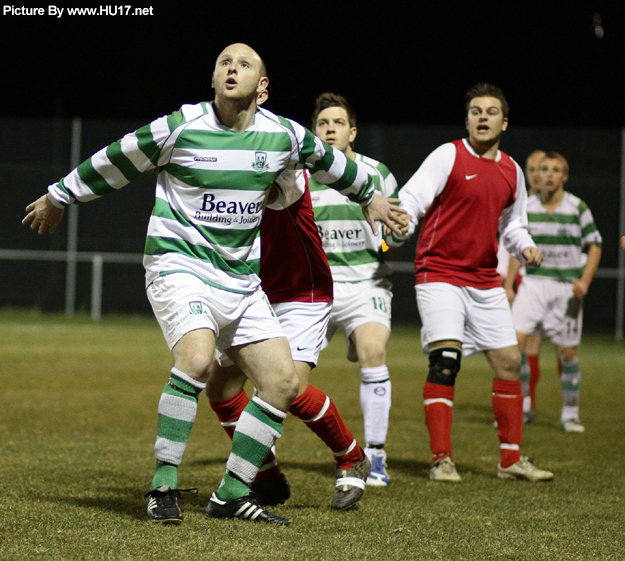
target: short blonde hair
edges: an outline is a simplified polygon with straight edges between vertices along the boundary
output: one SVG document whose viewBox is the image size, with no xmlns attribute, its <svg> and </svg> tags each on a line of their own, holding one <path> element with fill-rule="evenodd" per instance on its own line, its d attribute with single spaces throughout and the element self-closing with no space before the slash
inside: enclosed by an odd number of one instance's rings
<svg viewBox="0 0 625 561">
<path fill-rule="evenodd" d="M 545 152 L 545 155 L 541 161 L 541 163 L 546 159 L 553 159 L 558 160 L 562 163 L 564 171 L 568 176 L 569 170 L 569 166 L 568 162 L 565 157 L 561 154 L 557 152 L 553 151 Z"/>
</svg>

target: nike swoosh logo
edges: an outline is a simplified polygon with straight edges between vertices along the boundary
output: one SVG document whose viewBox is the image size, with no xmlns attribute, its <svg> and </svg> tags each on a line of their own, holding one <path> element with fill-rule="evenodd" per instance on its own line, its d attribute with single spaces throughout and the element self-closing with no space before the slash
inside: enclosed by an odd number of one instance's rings
<svg viewBox="0 0 625 561">
<path fill-rule="evenodd" d="M 466 180 L 470 180 L 476 177 L 477 177 L 478 174 L 473 174 L 475 175 L 467 175 L 465 176 Z"/>
<path fill-rule="evenodd" d="M 304 350 L 308 348 L 306 347 L 302 347 L 298 346 L 297 349 L 298 351 L 302 351 Z"/>
</svg>

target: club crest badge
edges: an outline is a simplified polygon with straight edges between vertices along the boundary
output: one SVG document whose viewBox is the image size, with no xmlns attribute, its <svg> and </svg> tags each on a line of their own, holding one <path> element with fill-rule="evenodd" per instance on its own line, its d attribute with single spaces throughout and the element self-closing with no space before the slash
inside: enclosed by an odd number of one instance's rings
<svg viewBox="0 0 625 561">
<path fill-rule="evenodd" d="M 255 161 L 252 165 L 253 169 L 258 172 L 263 172 L 268 170 L 269 166 L 267 162 L 267 152 L 255 152 Z"/>
<path fill-rule="evenodd" d="M 202 315 L 204 312 L 202 302 L 198 301 L 191 301 L 193 302 L 189 302 L 190 312 L 191 314 L 196 315 Z"/>
</svg>

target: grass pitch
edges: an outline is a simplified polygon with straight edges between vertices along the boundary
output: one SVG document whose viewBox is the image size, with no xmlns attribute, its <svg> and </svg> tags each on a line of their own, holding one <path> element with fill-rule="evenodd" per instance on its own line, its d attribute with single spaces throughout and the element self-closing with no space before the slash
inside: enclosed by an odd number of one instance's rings
<svg viewBox="0 0 625 561">
<path fill-rule="evenodd" d="M 357 509 L 336 513 L 329 508 L 333 490 L 333 467 L 330 452 L 298 419 L 288 417 L 277 455 L 292 487 L 292 499 L 274 510 L 293 521 L 288 529 L 246 522 L 207 520 L 203 513 L 209 497 L 220 481 L 230 444 L 202 396 L 195 426 L 179 474 L 180 487 L 200 487 L 200 493 L 183 501 L 185 520 L 181 527 L 162 527 L 146 520 L 144 494 L 151 484 L 157 404 L 172 362 L 156 322 L 149 318 L 117 317 L 93 324 L 86 318 L 72 319 L 11 311 L 0 311 L 0 480 L 0 560 L 60 559 L 251 560 L 365 559 L 474 560 L 625 560 L 625 445 L 624 345 L 608 338 L 586 337 L 580 349 L 583 378 L 581 416 L 587 430 L 584 434 L 564 434 L 559 426 L 560 395 L 551 346 L 544 345 L 536 422 L 524 431 L 523 452 L 535 458 L 537 465 L 556 472 L 554 482 L 539 484 L 497 480 L 498 442 L 492 423 L 490 371 L 482 355 L 465 359 L 457 384 L 453 433 L 455 460 L 464 482 L 458 485 L 437 484 L 428 479 L 430 456 L 422 404 L 422 386 L 426 373 L 426 360 L 420 351 L 416 329 L 395 328 L 388 349 L 388 362 L 393 383 L 393 404 L 387 447 L 391 485 L 387 488 L 369 488 Z M 362 442 L 358 368 L 345 360 L 345 343 L 338 335 L 322 356 L 312 382 L 331 395 L 356 437 Z"/>
</svg>

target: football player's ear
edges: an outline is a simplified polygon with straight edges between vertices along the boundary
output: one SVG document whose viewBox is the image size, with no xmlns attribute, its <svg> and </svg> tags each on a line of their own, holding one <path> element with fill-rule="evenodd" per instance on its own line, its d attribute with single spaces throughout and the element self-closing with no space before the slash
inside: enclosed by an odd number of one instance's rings
<svg viewBox="0 0 625 561">
<path fill-rule="evenodd" d="M 256 105 L 259 106 L 263 104 L 268 98 L 268 92 L 267 88 L 257 92 L 256 103 Z"/>
</svg>

